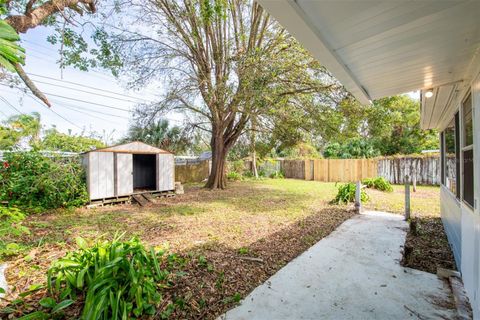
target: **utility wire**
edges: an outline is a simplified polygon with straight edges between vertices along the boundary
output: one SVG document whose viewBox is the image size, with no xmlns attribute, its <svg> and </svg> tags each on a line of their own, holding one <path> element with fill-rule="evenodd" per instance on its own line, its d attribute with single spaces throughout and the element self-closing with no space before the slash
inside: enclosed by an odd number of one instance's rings
<svg viewBox="0 0 480 320">
<path fill-rule="evenodd" d="M 77 106 L 73 105 L 58 101 L 59 100 L 51 100 L 57 105 L 65 106 L 69 108 L 79 109 L 82 110 L 94 113 L 96 113 L 113 117 L 124 119 L 129 119 L 129 117 L 126 117 L 109 113 L 105 113 L 100 111 L 88 109 L 88 108 L 81 106 Z"/>
<path fill-rule="evenodd" d="M 126 101 L 134 103 L 143 103 L 139 101 L 141 100 L 136 101 L 134 100 L 129 100 L 122 98 L 114 97 L 107 95 L 95 92 L 79 89 L 57 84 L 46 82 L 39 80 L 35 80 L 35 82 L 58 87 L 72 90 L 76 91 L 95 95 L 104 97 L 118 100 L 122 101 Z M 93 89 L 94 90 L 102 91 L 104 92 L 108 92 L 107 90 L 103 90 L 101 89 L 85 86 L 67 81 L 61 81 L 67 83 L 70 83 L 79 86 Z M 60 81 L 62 80 L 57 80 L 53 78 L 46 77 L 35 75 L 33 76 L 37 77 L 48 78 L 52 80 Z M 29 74 L 32 75 L 34 74 Z M 124 96 L 127 97 L 129 96 Z"/>
<path fill-rule="evenodd" d="M 130 110 L 116 107 L 114 107 L 107 105 L 94 102 L 90 102 L 85 100 L 68 97 L 51 93 L 47 92 L 44 92 L 46 95 L 65 99 L 84 103 L 112 109 L 126 112 L 130 112 Z M 14 88 L 18 89 L 23 90 L 24 88 L 16 86 L 11 86 L 0 83 L 1 86 L 5 86 L 10 88 Z"/>
<path fill-rule="evenodd" d="M 22 112 L 14 106 L 6 99 L 2 97 L 0 97 L 1 100 L 4 101 L 5 105 L 6 103 L 8 107 L 9 106 L 13 109 L 19 114 L 21 115 L 25 113 Z"/>
<path fill-rule="evenodd" d="M 84 129 L 74 123 L 57 112 L 51 108 L 49 108 L 46 106 L 41 102 L 37 100 L 34 96 L 27 93 L 26 94 L 26 95 L 33 99 L 36 103 L 40 104 L 41 106 L 46 108 L 59 117 L 68 123 L 72 125 L 81 130 L 83 130 Z"/>
<path fill-rule="evenodd" d="M 65 105 L 57 104 L 55 105 L 61 107 L 68 109 L 72 111 L 86 115 L 97 119 L 102 120 L 109 123 L 113 123 L 118 125 L 122 125 L 123 124 L 113 121 L 112 121 L 109 119 L 104 118 L 96 116 L 86 112 L 79 110 L 77 110 L 71 107 Z"/>
</svg>

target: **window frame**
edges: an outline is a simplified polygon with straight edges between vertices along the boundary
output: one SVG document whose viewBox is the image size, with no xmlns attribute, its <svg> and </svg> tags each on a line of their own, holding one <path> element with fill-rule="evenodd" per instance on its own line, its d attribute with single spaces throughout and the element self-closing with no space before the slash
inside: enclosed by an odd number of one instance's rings
<svg viewBox="0 0 480 320">
<path fill-rule="evenodd" d="M 453 121 L 454 128 L 453 132 L 454 136 L 454 140 L 455 146 L 454 150 L 455 154 L 455 192 L 448 186 L 446 185 L 447 181 L 448 172 L 447 167 L 447 153 L 446 136 L 446 132 L 449 127 L 448 125 L 440 134 L 440 144 L 441 178 L 441 183 L 447 190 L 453 194 L 458 201 L 462 200 L 461 191 L 462 184 L 463 178 L 461 175 L 461 169 L 462 167 L 460 161 L 461 152 L 460 143 L 460 109 L 454 115 L 450 122 L 448 122 L 449 126 Z"/>
<path fill-rule="evenodd" d="M 472 92 L 469 90 L 465 95 L 461 102 L 460 109 L 460 113 L 461 111 L 459 122 L 461 123 L 460 142 L 460 161 L 461 173 L 462 181 L 460 185 L 461 187 L 461 198 L 462 203 L 466 205 L 469 209 L 474 210 L 475 200 L 474 192 L 475 186 L 475 180 L 472 181 L 472 188 L 471 192 L 473 196 L 473 203 L 469 203 L 465 198 L 465 183 L 466 179 L 464 179 L 465 173 L 465 159 L 464 154 L 468 151 L 472 150 L 472 162 L 474 162 L 474 141 L 469 145 L 464 145 L 466 142 L 466 135 L 465 128 L 466 130 L 465 115 L 465 106 L 467 101 L 470 100 L 472 128 L 473 131 L 473 99 Z M 473 166 L 472 168 L 473 172 L 475 169 Z M 474 171 L 472 175 L 474 177 Z"/>
</svg>

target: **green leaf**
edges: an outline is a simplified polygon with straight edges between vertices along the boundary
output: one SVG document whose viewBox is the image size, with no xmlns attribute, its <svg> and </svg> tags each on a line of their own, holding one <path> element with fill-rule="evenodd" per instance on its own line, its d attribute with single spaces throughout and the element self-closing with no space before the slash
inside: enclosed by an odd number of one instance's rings
<svg viewBox="0 0 480 320">
<path fill-rule="evenodd" d="M 56 313 L 66 308 L 75 302 L 73 301 L 75 300 L 67 299 L 62 301 L 56 305 L 55 306 L 52 310 L 51 312 L 54 313 Z"/>
<path fill-rule="evenodd" d="M 49 297 L 45 297 L 39 301 L 39 304 L 44 307 L 47 308 L 51 309 L 52 308 L 56 305 L 56 301 L 53 298 Z"/>
<path fill-rule="evenodd" d="M 21 317 L 16 320 L 40 320 L 49 319 L 49 315 L 46 313 L 41 311 L 37 311 L 32 313 Z"/>
<path fill-rule="evenodd" d="M 77 246 L 82 249 L 86 249 L 88 248 L 88 244 L 87 244 L 86 240 L 81 237 L 77 237 L 76 240 Z"/>
<path fill-rule="evenodd" d="M 6 292 L 4 288 L 0 287 L 0 294 L 5 294 Z"/>
</svg>

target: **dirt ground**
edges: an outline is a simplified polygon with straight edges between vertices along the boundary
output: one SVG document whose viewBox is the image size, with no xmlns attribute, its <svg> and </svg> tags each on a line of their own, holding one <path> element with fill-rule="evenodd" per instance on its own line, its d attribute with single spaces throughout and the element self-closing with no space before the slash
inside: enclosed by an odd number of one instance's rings
<svg viewBox="0 0 480 320">
<path fill-rule="evenodd" d="M 318 241 L 329 234 L 339 225 L 354 214 L 351 206 L 338 206 L 330 204 L 336 193 L 336 184 L 286 179 L 268 179 L 260 181 L 231 182 L 226 190 L 212 191 L 204 189 L 199 185 L 186 186 L 186 193 L 180 196 L 158 199 L 156 203 L 143 208 L 136 205 L 117 205 L 90 209 L 60 210 L 28 217 L 25 225 L 30 228 L 30 234 L 16 241 L 26 249 L 17 255 L 4 259 L 8 263 L 7 278 L 13 292 L 8 298 L 12 300 L 33 285 L 45 284 L 46 278 L 45 273 L 52 262 L 71 250 L 76 250 L 75 238 L 80 236 L 90 242 L 111 238 L 117 233 L 124 233 L 126 239 L 135 236 L 148 246 L 177 253 L 185 259 L 185 265 L 180 278 L 173 288 L 164 292 L 164 302 L 159 311 L 169 303 L 175 303 L 176 307 L 170 318 L 174 319 L 213 319 L 230 308 L 283 266 Z M 439 217 L 438 187 L 419 187 L 419 191 L 412 197 L 412 211 L 418 216 Z M 369 209 L 403 213 L 403 186 L 394 186 L 394 193 L 384 193 L 368 189 L 371 200 L 364 206 Z M 35 310 L 38 306 L 35 301 L 45 294 L 45 290 L 39 290 L 32 298 L 30 305 L 19 307 L 22 312 Z M 209 268 L 201 267 L 198 260 L 206 260 Z M 69 313 L 70 317 L 75 317 L 78 309 Z"/>
<path fill-rule="evenodd" d="M 436 273 L 438 268 L 443 268 L 456 270 L 454 257 L 449 245 L 447 237 L 440 217 L 424 217 L 422 218 L 414 218 L 410 224 L 410 229 L 407 235 L 402 263 L 405 266 L 421 270 L 432 273 Z"/>
<path fill-rule="evenodd" d="M 175 319 L 213 319 L 228 309 L 288 262 L 335 229 L 340 224 L 354 214 L 349 207 L 329 205 L 335 190 L 316 183 L 292 180 L 267 180 L 258 182 L 240 182 L 230 184 L 227 190 L 211 192 L 198 186 L 187 186 L 185 195 L 169 198 L 159 199 L 156 203 L 144 208 L 133 205 L 110 206 L 101 208 L 51 212 L 43 215 L 30 216 L 26 224 L 31 229 L 31 234 L 22 238 L 22 244 L 29 247 L 28 252 L 8 259 L 7 280 L 12 285 L 13 293 L 8 298 L 13 299 L 33 285 L 45 284 L 45 273 L 52 261 L 61 257 L 68 251 L 76 249 L 75 238 L 80 236 L 89 241 L 112 238 L 116 232 L 125 232 L 126 239 L 137 235 L 145 244 L 177 253 L 186 261 L 181 277 L 173 288 L 164 292 L 165 307 L 171 301 L 178 306 L 169 318 Z M 40 289 L 36 294 L 31 296 L 28 304 L 17 308 L 23 312 L 32 311 L 39 307 L 36 301 L 46 293 Z M 207 260 L 208 268 L 199 267 L 198 259 Z M 69 316 L 76 317 L 75 310 Z"/>
</svg>

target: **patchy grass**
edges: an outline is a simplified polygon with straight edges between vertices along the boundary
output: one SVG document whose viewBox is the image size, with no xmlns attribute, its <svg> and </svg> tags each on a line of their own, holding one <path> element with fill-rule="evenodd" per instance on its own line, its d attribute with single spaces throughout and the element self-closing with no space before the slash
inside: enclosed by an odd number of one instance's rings
<svg viewBox="0 0 480 320">
<path fill-rule="evenodd" d="M 335 194 L 334 184 L 279 179 L 269 180 L 230 183 L 228 190 L 212 191 L 203 189 L 199 186 L 187 186 L 185 195 L 169 198 L 158 199 L 155 204 L 142 208 L 135 205 L 112 206 L 94 209 L 62 210 L 28 217 L 25 223 L 31 230 L 31 234 L 23 236 L 18 242 L 29 248 L 26 252 L 8 259 L 7 281 L 15 286 L 15 291 L 9 298 L 14 298 L 33 284 L 45 283 L 45 272 L 53 261 L 63 256 L 67 251 L 76 249 L 75 237 L 80 236 L 92 243 L 97 239 L 111 239 L 117 231 L 125 232 L 125 237 L 138 236 L 145 244 L 177 253 L 187 261 L 180 281 L 176 284 L 175 289 L 164 292 L 165 300 L 178 305 L 170 318 L 195 319 L 212 319 L 228 309 L 288 262 L 335 229 L 341 223 L 352 216 L 353 212 L 344 206 L 335 206 L 328 203 Z M 34 310 L 36 305 L 34 301 L 28 310 Z"/>
<path fill-rule="evenodd" d="M 16 288 L 9 298 L 14 298 L 31 285 L 45 282 L 45 273 L 51 262 L 63 256 L 67 251 L 76 249 L 75 238 L 80 236 L 93 243 L 96 239 L 111 239 L 117 231 L 124 232 L 126 238 L 137 236 L 147 245 L 177 253 L 187 261 L 180 281 L 175 288 L 164 293 L 165 301 L 181 301 L 170 318 L 195 319 L 213 319 L 228 309 L 291 260 L 331 232 L 341 223 L 352 216 L 351 206 L 338 206 L 328 203 L 334 198 L 337 191 L 335 184 L 285 179 L 269 179 L 257 181 L 231 182 L 226 190 L 214 191 L 205 190 L 198 185 L 187 186 L 185 195 L 169 198 L 158 199 L 155 204 L 142 208 L 135 205 L 112 206 L 93 209 L 63 210 L 28 217 L 25 223 L 32 232 L 16 241 L 29 249 L 23 253 L 6 259 L 8 263 L 7 280 Z M 403 186 L 394 186 L 394 193 L 385 193 L 374 190 L 368 190 L 371 199 L 366 208 L 403 213 Z M 417 193 L 412 193 L 412 212 L 424 215 L 438 215 L 438 187 L 419 187 Z M 258 258 L 253 261 L 245 258 Z"/>
<path fill-rule="evenodd" d="M 423 217 L 440 217 L 440 188 L 437 186 L 417 186 L 417 191 L 415 192 L 411 191 L 411 210 L 412 216 Z M 396 213 L 400 214 L 404 214 L 405 193 L 405 189 L 404 185 L 393 185 L 393 192 L 389 193 L 380 191 L 373 189 L 367 189 L 367 193 L 370 197 L 370 201 L 365 204 L 364 207 L 371 210 L 384 211 Z"/>
</svg>

